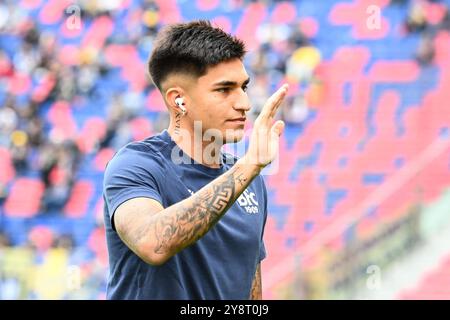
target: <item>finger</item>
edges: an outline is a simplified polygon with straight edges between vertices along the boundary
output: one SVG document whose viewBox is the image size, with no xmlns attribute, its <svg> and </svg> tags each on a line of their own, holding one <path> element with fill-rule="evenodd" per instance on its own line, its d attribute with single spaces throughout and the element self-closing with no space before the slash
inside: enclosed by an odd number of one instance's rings
<svg viewBox="0 0 450 320">
<path fill-rule="evenodd" d="M 288 86 L 289 85 L 285 84 L 277 90 L 267 101 L 262 110 L 260 116 L 264 119 L 269 119 L 271 114 L 273 110 L 277 108 L 284 98 L 285 95 L 287 91 Z"/>
<path fill-rule="evenodd" d="M 285 125 L 283 121 L 281 120 L 277 120 L 273 126 L 272 126 L 271 130 L 279 136 L 283 133 Z"/>
<path fill-rule="evenodd" d="M 273 100 L 269 106 L 268 111 L 268 118 L 271 118 L 276 112 L 276 111 L 281 104 L 285 97 L 288 89 L 288 85 L 286 84 L 285 84 L 272 96 L 273 98 Z"/>
<path fill-rule="evenodd" d="M 269 119 L 273 119 L 276 113 L 283 102 L 287 94 L 288 88 L 286 87 L 285 91 L 283 91 L 282 95 L 280 97 L 277 101 L 276 103 L 271 110 L 271 112 L 269 116 Z"/>
</svg>

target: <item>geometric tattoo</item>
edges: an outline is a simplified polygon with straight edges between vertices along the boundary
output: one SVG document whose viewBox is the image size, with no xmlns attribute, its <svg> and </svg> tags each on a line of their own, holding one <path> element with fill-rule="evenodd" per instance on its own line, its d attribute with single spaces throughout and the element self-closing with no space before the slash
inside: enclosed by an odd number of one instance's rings
<svg viewBox="0 0 450 320">
<path fill-rule="evenodd" d="M 199 239 L 211 229 L 220 218 L 235 201 L 235 190 L 236 170 L 233 168 L 228 174 L 224 175 L 224 180 L 215 184 L 210 188 L 198 191 L 193 197 L 192 202 L 177 209 L 176 215 L 171 214 L 165 217 L 159 217 L 155 219 L 152 228 L 157 238 L 157 244 L 155 248 L 155 253 L 164 254 L 183 249 L 181 245 L 184 247 L 193 243 Z M 241 175 L 239 175 L 240 182 L 242 180 Z"/>
</svg>

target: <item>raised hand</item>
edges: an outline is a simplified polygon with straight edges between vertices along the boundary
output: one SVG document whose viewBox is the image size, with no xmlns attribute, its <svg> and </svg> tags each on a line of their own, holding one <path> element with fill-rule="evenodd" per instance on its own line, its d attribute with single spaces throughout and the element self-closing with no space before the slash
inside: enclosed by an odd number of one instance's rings
<svg viewBox="0 0 450 320">
<path fill-rule="evenodd" d="M 249 144 L 249 149 L 243 158 L 247 164 L 257 165 L 258 167 L 263 168 L 272 162 L 275 158 L 277 154 L 279 146 L 279 137 L 282 133 L 284 128 L 284 122 L 280 120 L 273 123 L 274 117 L 279 107 L 282 103 L 288 91 L 288 85 L 284 84 L 268 99 L 259 115 L 255 121 Z"/>
</svg>

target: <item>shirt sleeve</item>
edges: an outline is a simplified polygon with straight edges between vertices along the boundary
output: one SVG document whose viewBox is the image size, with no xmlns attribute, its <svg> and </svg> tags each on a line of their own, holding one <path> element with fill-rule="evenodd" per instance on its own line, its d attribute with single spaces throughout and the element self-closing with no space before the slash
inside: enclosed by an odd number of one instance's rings
<svg viewBox="0 0 450 320">
<path fill-rule="evenodd" d="M 115 231 L 113 216 L 116 209 L 123 203 L 133 198 L 140 197 L 145 197 L 150 198 L 162 203 L 161 194 L 157 182 L 157 177 L 163 169 L 145 153 L 130 149 L 123 149 L 109 162 L 105 171 L 103 185 L 103 190 L 111 224 Z"/>
<path fill-rule="evenodd" d="M 264 219 L 262 231 L 261 236 L 261 243 L 259 257 L 260 255 L 259 260 L 261 261 L 266 258 L 266 250 L 263 238 L 264 234 L 265 227 L 267 219 L 267 213 L 268 215 L 267 209 L 268 207 L 267 202 L 267 191 L 263 177 L 261 175 L 261 183 L 263 191 L 264 206 L 264 210 L 263 215 L 264 213 Z"/>
</svg>

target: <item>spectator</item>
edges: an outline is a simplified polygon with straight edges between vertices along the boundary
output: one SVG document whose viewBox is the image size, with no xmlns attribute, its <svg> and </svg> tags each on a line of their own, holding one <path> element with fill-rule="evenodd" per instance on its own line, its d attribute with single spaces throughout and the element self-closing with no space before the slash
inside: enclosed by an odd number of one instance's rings
<svg viewBox="0 0 450 320">
<path fill-rule="evenodd" d="M 406 28 L 409 33 L 414 33 L 423 31 L 427 28 L 428 24 L 426 20 L 424 9 L 422 1 L 416 1 L 418 0 L 414 1 L 408 13 L 408 14 L 405 25 L 406 25 Z"/>
<path fill-rule="evenodd" d="M 424 33 L 421 37 L 418 49 L 417 50 L 415 57 L 419 64 L 423 66 L 426 66 L 432 63 L 433 60 L 435 55 L 435 51 L 433 38 L 429 35 Z"/>
</svg>

